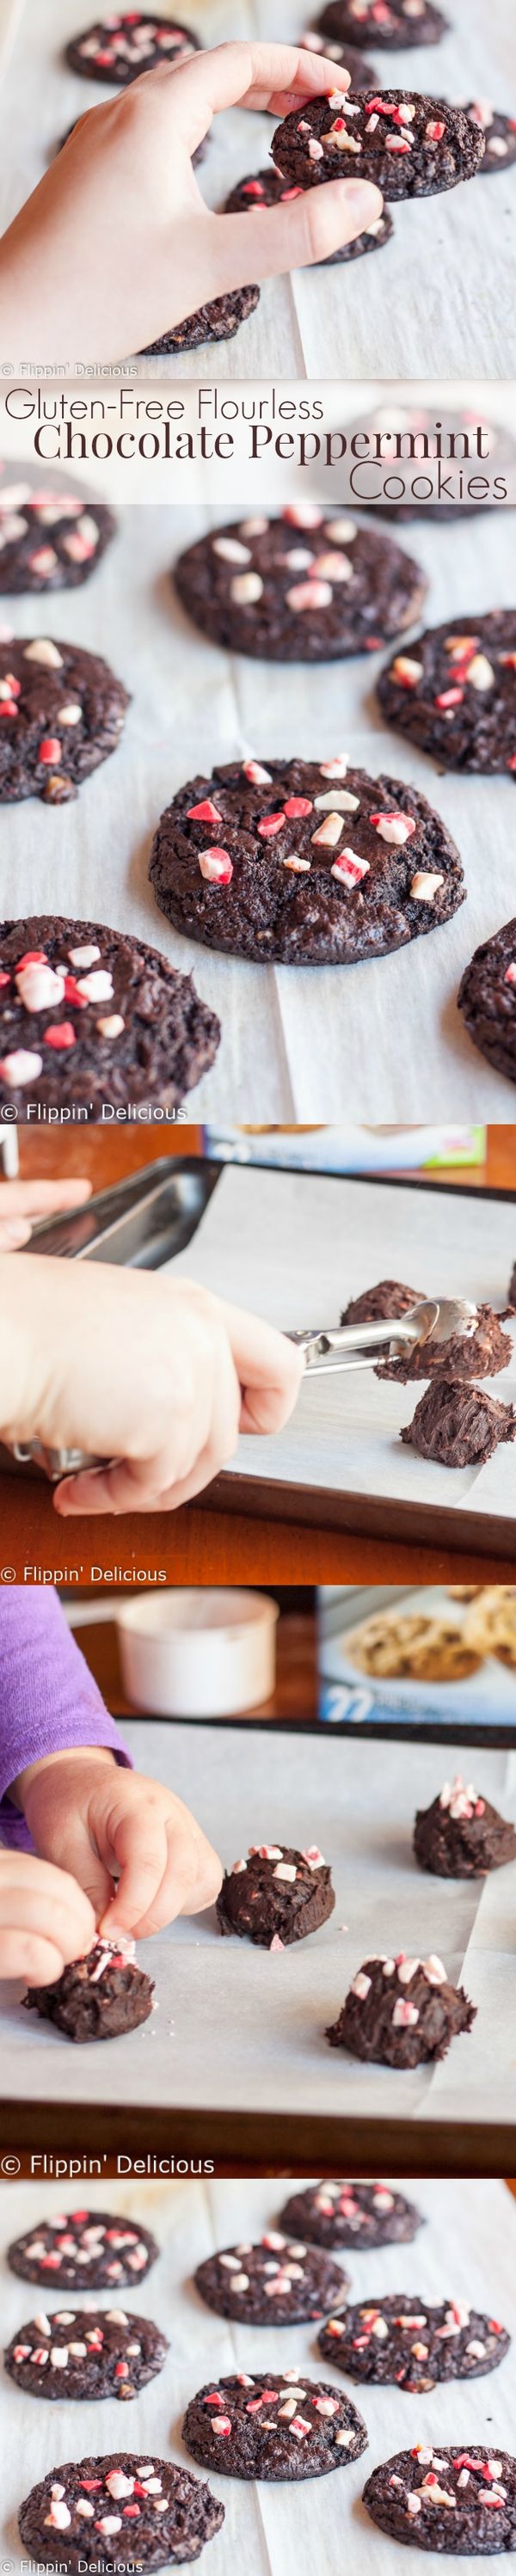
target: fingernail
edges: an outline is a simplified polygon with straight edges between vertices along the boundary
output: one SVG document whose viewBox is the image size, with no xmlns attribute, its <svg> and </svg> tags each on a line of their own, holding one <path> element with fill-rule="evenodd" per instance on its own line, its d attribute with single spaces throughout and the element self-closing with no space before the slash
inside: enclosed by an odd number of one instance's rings
<svg viewBox="0 0 516 2576">
<path fill-rule="evenodd" d="M 345 181 L 347 201 L 352 210 L 360 216 L 362 228 L 366 228 L 367 222 L 376 219 L 382 211 L 383 201 L 380 190 L 373 184 L 365 181 L 351 179 Z"/>
<path fill-rule="evenodd" d="M 25 1220 L 17 1220 L 13 1218 L 2 1221 L 2 1231 L 4 1244 L 14 1247 L 18 1247 L 27 1242 L 30 1237 L 31 1231 L 30 1223 Z"/>
</svg>

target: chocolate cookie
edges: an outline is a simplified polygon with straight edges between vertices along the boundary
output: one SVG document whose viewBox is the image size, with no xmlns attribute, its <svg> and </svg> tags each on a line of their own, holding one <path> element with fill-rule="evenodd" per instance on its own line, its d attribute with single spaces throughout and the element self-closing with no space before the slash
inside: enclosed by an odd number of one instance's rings
<svg viewBox="0 0 516 2576">
<path fill-rule="evenodd" d="M 126 88 L 139 74 L 167 63 L 172 69 L 200 48 L 198 39 L 190 27 L 135 9 L 107 13 L 69 43 L 65 50 L 65 58 L 74 71 L 85 78 Z"/>
<path fill-rule="evenodd" d="M 350 1300 L 341 1315 L 341 1324 L 349 1324 L 401 1318 L 426 1297 L 426 1291 L 417 1291 L 400 1283 L 385 1279 L 371 1289 Z"/>
<path fill-rule="evenodd" d="M 164 1108 L 177 1106 L 213 1061 L 221 1034 L 218 1020 L 197 995 L 195 986 L 147 943 L 87 921 L 67 921 L 44 915 L 0 924 L 0 1100 L 24 1120 L 32 1092 L 45 1107 L 81 1106 L 89 1121 L 101 1121 L 105 1103 L 132 1107 L 137 1101 Z"/>
<path fill-rule="evenodd" d="M 67 642 L 46 638 L 12 640 L 0 642 L 0 804 L 36 795 L 50 804 L 61 804 L 73 798 L 81 781 L 115 750 L 122 734 L 125 713 L 130 701 L 128 693 L 102 658 Z"/>
<path fill-rule="evenodd" d="M 330 1868 L 315 1845 L 302 1853 L 288 1846 L 249 1847 L 248 1859 L 238 1859 L 230 1873 L 226 1873 L 216 1906 L 221 1934 L 250 1938 L 256 1945 L 276 1950 L 290 1946 L 320 1928 L 333 1912 L 335 1901 Z"/>
<path fill-rule="evenodd" d="M 322 2317 L 335 2302 L 338 2309 L 344 2304 L 350 2284 L 346 2273 L 313 2247 L 272 2230 L 263 2236 L 259 2243 L 241 2243 L 209 2258 L 199 2266 L 195 2274 L 196 2285 L 205 2303 L 219 2315 L 256 2326 L 287 2325 Z"/>
<path fill-rule="evenodd" d="M 488 1395 L 478 1386 L 468 1386 L 456 1379 L 438 1377 L 432 1381 L 419 1401 L 412 1422 L 403 1428 L 400 1435 L 403 1442 L 414 1447 L 420 1456 L 452 1468 L 484 1464 L 501 1443 L 512 1442 L 516 1435 L 516 1412 L 511 1404 L 506 1405 Z"/>
<path fill-rule="evenodd" d="M 321 30 L 338 34 L 345 48 L 348 38 L 369 41 L 374 48 L 404 49 L 428 43 L 438 42 L 444 34 L 449 22 L 431 0 L 330 0 L 317 23 Z"/>
<path fill-rule="evenodd" d="M 246 2479 L 295 2481 L 323 2475 L 359 2457 L 367 2445 L 366 2427 L 349 2399 L 340 2395 L 333 2384 L 314 2382 L 298 2369 L 287 2369 L 282 2376 L 274 2370 L 267 2376 L 238 2373 L 203 2387 L 189 2404 L 183 2426 L 183 2436 L 187 2449 L 196 2461 L 225 2475 Z"/>
<path fill-rule="evenodd" d="M 478 1321 L 473 1333 L 467 1337 L 457 1333 L 446 1341 L 433 1342 L 431 1337 L 422 1345 L 409 1349 L 398 1359 L 388 1359 L 378 1364 L 375 1374 L 405 1383 L 444 1376 L 466 1382 L 496 1374 L 509 1365 L 513 1355 L 513 1346 L 510 1336 L 503 1332 L 500 1319 L 488 1304 L 480 1304 L 477 1310 Z"/>
<path fill-rule="evenodd" d="M 358 2252 L 393 2242 L 407 2242 L 412 2240 L 423 2223 L 420 2212 L 403 2195 L 383 2182 L 320 2182 L 293 2195 L 280 2213 L 281 2222 L 302 2233 L 310 2241 L 330 2249 L 353 2246 Z"/>
<path fill-rule="evenodd" d="M 458 994 L 458 1004 L 471 1040 L 492 1066 L 509 1080 L 516 1082 L 516 919 L 513 919 L 477 949 L 463 975 Z M 516 1294 L 516 1273 L 511 1284 Z M 516 753 L 511 765 L 516 770 Z"/>
<path fill-rule="evenodd" d="M 48 2275 L 55 2275 L 59 2289 L 110 2289 L 114 2283 L 131 2285 L 149 2271 L 157 2257 L 158 2247 L 152 2234 L 141 2225 L 104 2211 L 81 2208 L 54 2215 L 33 2226 L 28 2233 L 9 2247 L 7 2258 L 11 2271 L 24 2279 L 48 2286 Z"/>
<path fill-rule="evenodd" d="M 303 194 L 299 187 L 290 187 L 280 172 L 267 169 L 256 174 L 251 174 L 237 183 L 226 201 L 225 212 L 256 211 Z M 347 262 L 383 246 L 392 235 L 393 223 L 388 211 L 384 210 L 368 228 L 324 260 L 311 264 L 315 265 L 330 265 Z"/>
<path fill-rule="evenodd" d="M 314 26 L 303 33 L 302 40 L 303 48 L 324 55 L 325 59 L 344 64 L 350 75 L 350 83 L 354 93 L 370 88 L 374 80 L 374 69 L 358 49 L 340 40 L 337 34 L 327 35 L 324 23 L 331 10 L 315 19 Z M 337 0 L 338 11 L 340 16 L 340 0 Z"/>
<path fill-rule="evenodd" d="M 82 585 L 90 576 L 115 533 L 116 522 L 110 510 L 101 503 L 87 503 L 69 493 L 41 490 L 20 482 L 0 486 L 0 594 L 44 593 Z"/>
<path fill-rule="evenodd" d="M 394 725 L 442 766 L 463 771 L 488 772 L 516 768 L 516 614 L 511 610 L 501 610 L 428 629 L 411 646 L 409 655 L 397 655 L 379 676 L 378 699 L 387 722 Z"/>
<path fill-rule="evenodd" d="M 315 504 L 299 502 L 271 520 L 257 515 L 221 526 L 186 551 L 175 565 L 174 578 L 179 597 L 196 626 L 217 645 L 270 661 L 322 661 L 380 648 L 387 638 L 415 620 L 427 586 L 418 564 L 392 541 L 344 513 L 327 515 Z"/>
<path fill-rule="evenodd" d="M 353 1980 L 337 2021 L 325 2032 L 331 2046 L 344 2048 L 365 2062 L 378 2062 L 410 2070 L 421 2063 L 441 2059 L 447 2052 L 453 2037 L 470 2030 L 477 2012 L 460 1986 L 457 1990 L 448 1980 L 441 1960 L 433 1955 L 426 1961 L 411 1959 L 400 1953 L 397 1958 L 370 1957 Z"/>
<path fill-rule="evenodd" d="M 492 1870 L 516 1859 L 516 1830 L 512 1822 L 504 1819 L 489 1801 L 458 1776 L 451 1785 L 448 1781 L 428 1807 L 416 1813 L 413 1841 L 416 1858 L 423 1869 L 439 1877 L 469 1879 L 484 1876 Z"/>
<path fill-rule="evenodd" d="M 67 1965 L 59 1978 L 48 1985 L 31 1987 L 23 1999 L 26 2010 L 36 2010 L 41 2018 L 50 2020 L 69 2039 L 77 2044 L 106 2041 L 126 2034 L 148 2019 L 153 2007 L 154 1982 L 134 1965 L 135 1943 L 119 1933 L 111 1939 L 98 1935 L 85 1956 Z"/>
<path fill-rule="evenodd" d="M 516 118 L 495 110 L 488 101 L 469 102 L 464 110 L 470 121 L 476 123 L 484 136 L 485 150 L 479 175 L 488 175 L 505 169 L 516 160 Z"/>
<path fill-rule="evenodd" d="M 255 960 L 317 966 L 326 963 L 346 965 L 386 955 L 449 920 L 464 899 L 462 864 L 445 826 L 417 790 L 385 775 L 373 780 L 340 755 L 328 761 L 280 760 L 233 762 L 189 781 L 161 816 L 153 842 L 149 873 L 158 906 L 181 932 L 207 946 Z"/>
<path fill-rule="evenodd" d="M 476 2443 L 469 2450 L 447 2445 L 445 2450 L 417 2444 L 412 2449 L 395 2455 L 373 2472 L 364 2489 L 363 2501 L 373 2521 L 390 2537 L 399 2542 L 433 2552 L 475 2556 L 510 2551 L 516 2547 L 516 2460 L 507 2454 L 490 2455 Z"/>
<path fill-rule="evenodd" d="M 345 2318 L 329 2318 L 317 2337 L 323 2357 L 359 2381 L 385 2385 L 393 2382 L 410 2393 L 424 2393 L 444 2381 L 479 2377 L 497 2368 L 509 2349 L 511 2339 L 503 2326 L 458 2300 L 430 2305 L 420 2294 L 404 2292 L 348 2307 Z"/>
<path fill-rule="evenodd" d="M 91 2308 L 40 2314 L 21 2326 L 4 2353 L 7 2374 L 26 2392 L 51 2400 L 131 2400 L 162 2369 L 168 2348 L 167 2340 L 151 2320 L 120 2311 Z"/>
<path fill-rule="evenodd" d="M 255 309 L 259 301 L 260 289 L 253 283 L 228 292 L 189 315 L 179 324 L 139 353 L 143 355 L 165 354 L 233 338 L 241 325 Z"/>
<path fill-rule="evenodd" d="M 467 118 L 465 111 L 439 99 L 400 90 L 379 90 L 373 86 L 367 93 L 336 92 L 306 101 L 289 113 L 272 137 L 272 157 L 289 182 L 305 188 L 353 173 L 379 187 L 385 202 L 424 197 L 450 189 L 475 176 L 485 149 L 483 132 Z"/>
<path fill-rule="evenodd" d="M 61 2464 L 30 2491 L 19 2512 L 19 2527 L 22 2540 L 33 2561 L 68 2570 L 70 2576 L 82 2576 L 90 2566 L 94 2576 L 126 2576 L 128 2564 L 151 2569 L 198 2559 L 206 2542 L 211 2539 L 224 2521 L 224 2507 L 212 2494 L 210 2488 L 170 2462 L 123 2452 Z"/>
</svg>

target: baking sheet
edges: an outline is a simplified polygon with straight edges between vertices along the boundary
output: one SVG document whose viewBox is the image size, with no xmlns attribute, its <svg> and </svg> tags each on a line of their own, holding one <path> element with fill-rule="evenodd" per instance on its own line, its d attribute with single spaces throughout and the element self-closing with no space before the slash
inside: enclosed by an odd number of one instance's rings
<svg viewBox="0 0 516 2576">
<path fill-rule="evenodd" d="M 371 2523 L 360 2502 L 365 2482 L 375 2465 L 411 2441 L 487 2443 L 490 2452 L 515 2449 L 516 2344 L 496 2373 L 470 2383 L 445 2384 L 420 2401 L 392 2388 L 359 2387 L 322 2362 L 311 2325 L 256 2333 L 218 2319 L 201 2304 L 190 2277 L 199 2262 L 222 2244 L 259 2234 L 276 2219 L 286 2187 L 234 2181 L 125 2187 L 87 2182 L 88 2206 L 110 2208 L 155 2229 L 162 2249 L 159 2265 L 127 2296 L 136 2315 L 150 2314 L 170 2337 L 171 2349 L 165 2368 L 125 2413 L 121 2428 L 119 2405 L 37 2405 L 5 2377 L 2 2386 L 2 2541 L 13 2576 L 24 2576 L 16 2520 L 20 2496 L 57 2461 L 131 2445 L 149 2460 L 158 2455 L 185 2462 L 180 2429 L 186 2402 L 210 2371 L 214 2380 L 235 2368 L 263 2370 L 266 2360 L 273 2370 L 299 2366 L 349 2392 L 368 2426 L 369 2450 L 341 2473 L 295 2486 L 250 2485 L 210 2474 L 210 2484 L 225 2505 L 225 2523 L 205 2557 L 215 2574 L 242 2564 L 248 2576 L 312 2576 L 315 2564 L 328 2576 L 340 2576 L 347 2549 L 352 2548 L 354 2576 L 391 2576 L 396 2561 L 392 2546 Z M 516 2208 L 503 2182 L 417 2184 L 417 2203 L 428 2222 L 414 2244 L 348 2257 L 355 2297 L 417 2292 L 433 2300 L 461 2295 L 516 2330 L 511 2282 L 516 2256 Z M 36 2211 L 43 2218 L 76 2203 L 69 2187 L 26 2184 L 4 2189 L 1 2217 L 5 2243 L 30 2228 Z M 5 2341 L 28 2317 L 37 2294 L 1 2266 Z M 443 2559 L 433 2552 L 424 2559 L 430 2576 L 436 2576 Z"/>
<path fill-rule="evenodd" d="M 482 184 L 473 182 L 437 197 L 394 208 L 395 235 L 385 251 L 335 269 L 318 268 L 265 282 L 257 310 L 231 341 L 139 363 L 143 375 L 223 379 L 316 375 L 334 376 L 369 376 L 372 356 L 377 375 L 421 376 L 427 370 L 429 349 L 436 374 L 507 376 L 515 366 L 514 231 L 516 208 L 515 166 Z M 112 92 L 72 73 L 63 61 L 63 48 L 89 21 L 84 0 L 5 0 L 5 27 L 14 31 L 4 76 L 0 115 L 3 140 L 0 221 L 5 226 L 38 182 L 59 139 L 78 116 Z M 393 57 L 371 51 L 375 74 L 385 82 L 460 101 L 484 96 L 505 111 L 515 107 L 512 12 L 501 0 L 451 0 L 452 26 L 439 47 L 401 50 Z M 300 26 L 311 19 L 307 0 L 284 0 L 279 24 L 276 0 L 191 0 L 184 14 L 207 46 L 236 37 L 299 40 Z M 212 206 L 221 207 L 238 177 L 267 164 L 275 121 L 236 108 L 217 119 L 199 181 Z M 13 351 L 15 365 L 33 352 Z M 161 15 L 173 15 L 173 9 L 160 0 Z M 94 348 L 84 353 L 86 362 L 95 360 Z"/>
<path fill-rule="evenodd" d="M 332 1325 L 349 1299 L 386 1274 L 440 1295 L 465 1295 L 500 1307 L 506 1300 L 516 1228 L 516 1206 L 457 1192 L 436 1203 L 435 1193 L 317 1175 L 226 1167 L 189 1248 L 167 1267 L 171 1276 L 186 1275 L 236 1303 L 250 1307 L 285 1330 Z M 411 1422 L 422 1387 L 378 1380 L 372 1369 L 305 1378 L 293 1417 L 282 1432 L 263 1442 L 249 1435 L 242 1437 L 227 1473 L 301 1486 L 429 1505 L 498 1516 L 516 1514 L 516 1449 L 500 1447 L 483 1467 L 454 1470 L 421 1459 L 398 1438 L 402 1425 Z M 516 1400 L 516 1346 L 511 1364 L 487 1385 L 504 1402 Z"/>
<path fill-rule="evenodd" d="M 148 2023 L 120 2043 L 73 2048 L 50 2026 L 20 2011 L 20 1989 L 0 1984 L 0 2034 L 11 2099 L 118 2104 L 123 2144 L 123 2107 L 141 2100 L 206 2112 L 205 2153 L 210 2152 L 210 2115 L 218 2109 L 279 2114 L 467 2121 L 516 2123 L 516 2030 L 515 2025 L 516 1869 L 505 1868 L 484 1884 L 436 1880 L 417 1870 L 410 1845 L 415 1808 L 429 1803 L 450 1768 L 461 1769 L 461 1754 L 447 1747 L 445 1760 L 434 1746 L 375 1746 L 374 1766 L 365 1740 L 269 1738 L 265 1764 L 262 1732 L 175 1726 L 133 1720 L 123 1726 L 136 1766 L 168 1783 L 190 1805 L 228 1867 L 254 1841 L 279 1840 L 301 1849 L 315 1842 L 331 1862 L 337 1900 L 334 1913 L 318 1934 L 277 1956 L 218 1934 L 214 1912 L 179 1920 L 166 1932 L 139 1944 L 138 1961 L 155 1978 L 159 2006 Z M 375 1950 L 427 1957 L 435 1951 L 480 2009 L 471 2035 L 456 2041 L 441 2066 L 424 2065 L 409 2073 L 367 2065 L 327 2046 L 325 2035 L 362 1960 Z M 516 1800 L 516 1754 L 482 1751 L 482 1790 L 509 1816 Z"/>
<path fill-rule="evenodd" d="M 243 1121 L 341 1120 L 344 1101 L 357 1121 L 421 1119 L 421 1075 L 434 1120 L 454 1118 L 503 1120 L 510 1115 L 514 1087 L 490 1069 L 466 1036 L 455 1004 L 459 979 L 478 942 L 495 931 L 515 910 L 514 877 L 515 783 L 508 777 L 439 777 L 434 765 L 383 724 L 372 693 L 381 657 L 367 656 L 333 665 L 279 667 L 231 656 L 207 644 L 183 613 L 167 576 L 176 555 L 224 515 L 192 507 L 149 505 L 121 512 L 119 534 L 88 585 L 44 600 L 0 601 L 0 611 L 22 636 L 41 631 L 100 650 L 133 694 L 121 746 L 63 811 L 32 800 L 0 809 L 0 903 L 2 916 L 49 910 L 92 918 L 151 940 L 181 971 L 194 973 L 196 989 L 221 1017 L 222 1039 L 215 1065 L 189 1099 L 188 1114 Z M 147 880 L 152 835 L 161 811 L 188 776 L 228 758 L 306 752 L 324 759 L 338 748 L 370 770 L 414 780 L 441 814 L 462 852 L 468 899 L 448 925 L 389 958 L 352 969 L 261 967 L 214 953 L 173 932 L 155 903 Z M 398 533 L 429 576 L 429 622 L 510 603 L 514 593 L 514 521 L 494 511 L 451 528 L 422 521 Z"/>
</svg>

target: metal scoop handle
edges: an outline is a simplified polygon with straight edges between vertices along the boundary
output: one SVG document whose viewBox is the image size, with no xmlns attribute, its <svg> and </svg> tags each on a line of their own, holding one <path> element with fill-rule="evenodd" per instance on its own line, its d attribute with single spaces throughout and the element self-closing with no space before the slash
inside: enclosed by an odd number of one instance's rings
<svg viewBox="0 0 516 2576">
<path fill-rule="evenodd" d="M 431 1338 L 435 1342 L 447 1340 L 457 1333 L 468 1339 L 474 1331 L 477 1320 L 477 1308 L 470 1300 L 420 1301 L 402 1317 L 335 1327 L 292 1331 L 288 1337 L 305 1352 L 306 1369 L 310 1374 L 373 1368 L 386 1347 L 392 1357 L 401 1356 L 404 1348 L 421 1346 Z"/>
</svg>

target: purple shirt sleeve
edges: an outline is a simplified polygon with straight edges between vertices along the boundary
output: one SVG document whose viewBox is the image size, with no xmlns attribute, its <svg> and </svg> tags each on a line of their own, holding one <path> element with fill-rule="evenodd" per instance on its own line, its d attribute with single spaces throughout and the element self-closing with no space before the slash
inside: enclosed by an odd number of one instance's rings
<svg viewBox="0 0 516 2576">
<path fill-rule="evenodd" d="M 131 1759 L 70 1630 L 56 1591 L 14 1587 L 0 1593 L 0 1843 L 23 1850 L 34 1848 L 24 1818 L 8 1796 L 10 1785 L 28 1765 L 58 1751 L 89 1746 L 111 1749 L 120 1763 L 131 1768 Z"/>
</svg>

